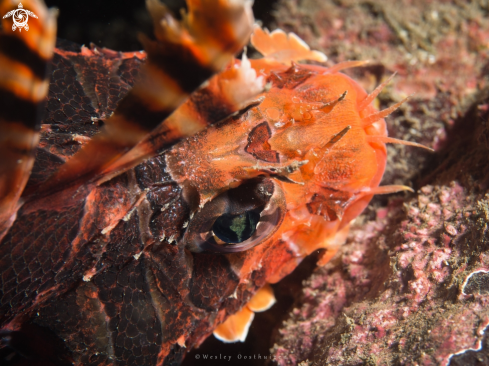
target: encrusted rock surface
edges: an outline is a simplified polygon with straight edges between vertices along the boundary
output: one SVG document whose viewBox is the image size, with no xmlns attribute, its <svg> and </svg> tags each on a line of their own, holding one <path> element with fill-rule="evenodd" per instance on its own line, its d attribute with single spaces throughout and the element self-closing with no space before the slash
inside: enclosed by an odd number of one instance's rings
<svg viewBox="0 0 489 366">
<path fill-rule="evenodd" d="M 287 320 L 275 334 L 273 352 L 281 365 L 489 365 L 489 193 L 489 29 L 487 1 L 437 1 L 429 2 L 398 0 L 394 2 L 282 0 L 276 18 L 278 27 L 297 33 L 312 46 L 327 53 L 334 62 L 351 59 L 369 59 L 373 61 L 370 67 L 351 71 L 369 89 L 392 72 L 399 73 L 387 90 L 380 95 L 380 106 L 387 106 L 407 95 L 415 93 L 409 102 L 388 120 L 390 136 L 420 142 L 436 149 L 431 156 L 424 151 L 400 146 L 389 147 L 389 162 L 383 184 L 406 184 L 414 187 L 417 193 L 389 198 L 378 198 L 354 224 L 347 242 L 331 262 L 315 271 L 305 284 Z"/>
<path fill-rule="evenodd" d="M 447 185 L 424 186 L 416 197 L 405 203 L 400 200 L 392 201 L 387 208 L 377 210 L 377 219 L 353 227 L 348 242 L 332 262 L 317 270 L 306 283 L 299 306 L 293 310 L 290 318 L 280 331 L 280 337 L 273 349 L 281 365 L 292 365 L 308 359 L 314 365 L 406 364 L 439 365 L 446 364 L 465 365 L 457 361 L 466 350 L 480 349 L 485 328 L 489 323 L 489 298 L 488 294 L 489 276 L 485 271 L 489 271 L 489 196 L 468 195 L 460 184 L 453 182 Z"/>
</svg>

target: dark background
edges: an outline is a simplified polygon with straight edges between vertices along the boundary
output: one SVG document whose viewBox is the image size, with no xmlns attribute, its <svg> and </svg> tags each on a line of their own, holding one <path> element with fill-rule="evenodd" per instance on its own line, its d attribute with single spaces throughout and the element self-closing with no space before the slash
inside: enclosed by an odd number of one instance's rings
<svg viewBox="0 0 489 366">
<path fill-rule="evenodd" d="M 55 0 L 44 0 L 49 7 L 55 7 L 59 8 L 58 29 L 58 37 L 89 46 L 90 42 L 96 45 L 122 51 L 134 51 L 142 48 L 137 39 L 137 34 L 141 32 L 151 35 L 151 19 L 145 8 L 145 0 L 130 0 L 108 1 L 95 0 L 79 1 Z M 256 18 L 262 21 L 264 25 L 268 25 L 272 19 L 272 10 L 277 0 L 255 0 L 253 8 Z M 186 8 L 185 0 L 162 0 L 172 10 L 174 14 L 178 15 L 181 8 Z"/>
</svg>

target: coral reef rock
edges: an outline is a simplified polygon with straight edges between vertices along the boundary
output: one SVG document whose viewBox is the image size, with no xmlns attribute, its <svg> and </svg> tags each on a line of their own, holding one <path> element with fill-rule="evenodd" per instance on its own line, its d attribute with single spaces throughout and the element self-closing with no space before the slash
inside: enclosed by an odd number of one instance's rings
<svg viewBox="0 0 489 366">
<path fill-rule="evenodd" d="M 426 144 L 437 151 L 432 155 L 420 149 L 399 146 L 389 147 L 390 160 L 383 184 L 407 184 L 416 188 L 416 193 L 376 198 L 366 212 L 355 221 L 347 241 L 330 263 L 316 270 L 305 283 L 288 318 L 274 334 L 272 351 L 280 365 L 489 365 L 489 42 L 489 23 L 483 20 L 489 10 L 487 2 L 473 1 L 464 2 L 448 1 L 428 2 L 400 0 L 387 3 L 364 1 L 315 1 L 282 0 L 276 14 L 277 26 L 300 35 L 313 47 L 324 51 L 335 62 L 350 59 L 373 59 L 371 66 L 355 71 L 354 77 L 363 81 L 365 87 L 371 90 L 379 80 L 397 70 L 398 75 L 388 90 L 380 95 L 380 104 L 386 106 L 408 94 L 417 93 L 401 110 L 387 121 L 391 136 Z"/>
</svg>

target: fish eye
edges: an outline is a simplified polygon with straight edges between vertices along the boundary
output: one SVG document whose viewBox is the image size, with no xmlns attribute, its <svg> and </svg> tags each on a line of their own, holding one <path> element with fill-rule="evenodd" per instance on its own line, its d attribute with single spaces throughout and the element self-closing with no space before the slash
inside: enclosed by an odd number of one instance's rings
<svg viewBox="0 0 489 366">
<path fill-rule="evenodd" d="M 243 213 L 234 215 L 226 213 L 218 217 L 212 226 L 212 230 L 217 237 L 224 242 L 231 243 L 240 243 L 250 238 L 256 230 L 260 217 L 259 211 L 255 209 L 256 210 L 250 210 Z"/>
<path fill-rule="evenodd" d="M 268 239 L 280 226 L 286 212 L 284 194 L 279 184 L 271 179 L 259 179 L 247 180 L 238 187 L 228 190 L 205 204 L 203 208 L 195 214 L 189 224 L 183 239 L 185 245 L 191 252 L 204 252 L 229 253 L 244 251 L 262 243 Z"/>
</svg>

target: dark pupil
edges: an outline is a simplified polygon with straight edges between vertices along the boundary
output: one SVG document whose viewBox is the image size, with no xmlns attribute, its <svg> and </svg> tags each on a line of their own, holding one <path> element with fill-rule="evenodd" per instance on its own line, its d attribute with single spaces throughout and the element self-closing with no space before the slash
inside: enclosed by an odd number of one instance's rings
<svg viewBox="0 0 489 366">
<path fill-rule="evenodd" d="M 259 221 L 260 215 L 258 212 L 252 211 L 248 211 L 238 215 L 224 214 L 217 218 L 213 225 L 212 229 L 214 233 L 218 238 L 227 243 L 240 243 L 250 238 L 253 234 Z"/>
</svg>

